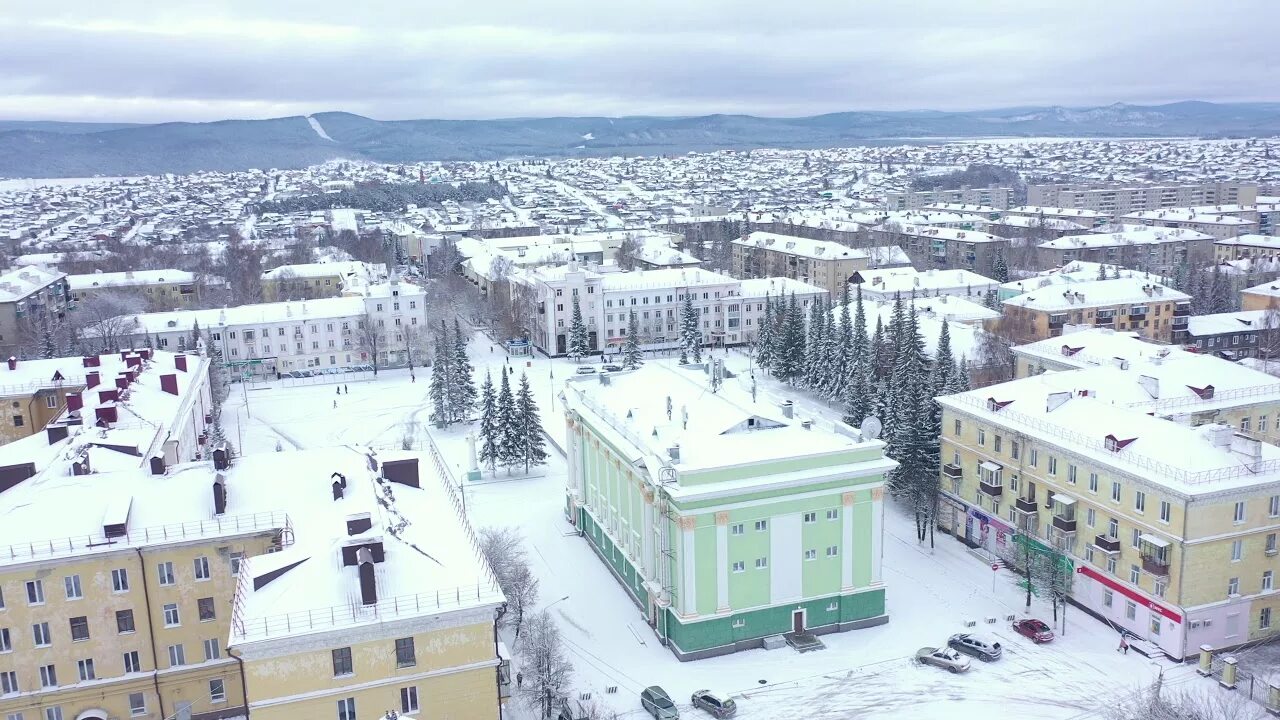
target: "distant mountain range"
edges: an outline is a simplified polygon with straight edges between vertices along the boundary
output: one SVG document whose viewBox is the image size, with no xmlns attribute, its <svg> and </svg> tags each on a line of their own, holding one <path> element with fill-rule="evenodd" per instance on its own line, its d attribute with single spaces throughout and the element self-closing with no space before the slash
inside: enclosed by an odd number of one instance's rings
<svg viewBox="0 0 1280 720">
<path fill-rule="evenodd" d="M 0 121 L 0 177 L 46 177 L 113 176 L 300 167 L 342 157 L 392 163 L 432 160 L 482 160 L 526 156 L 565 156 L 672 153 L 723 149 L 828 147 L 940 138 L 1065 136 L 1070 137 L 1246 137 L 1280 135 L 1280 103 L 1214 103 L 1190 101 L 1154 106 L 1119 104 L 1089 108 L 1025 107 L 966 112 L 918 111 L 857 111 L 798 118 L 770 118 L 742 115 L 712 115 L 693 117 L 571 117 L 488 120 L 419 120 L 381 121 L 341 112 L 270 119 L 145 125 Z"/>
</svg>

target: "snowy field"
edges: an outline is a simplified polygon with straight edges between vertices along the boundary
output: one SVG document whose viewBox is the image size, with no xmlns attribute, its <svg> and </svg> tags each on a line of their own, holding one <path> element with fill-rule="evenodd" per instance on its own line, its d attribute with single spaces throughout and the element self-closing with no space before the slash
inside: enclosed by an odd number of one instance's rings
<svg viewBox="0 0 1280 720">
<path fill-rule="evenodd" d="M 551 448 L 551 463 L 525 476 L 499 471 L 465 487 L 468 511 L 474 526 L 518 526 L 528 542 L 528 555 L 540 580 L 540 601 L 559 621 L 575 667 L 575 693 L 589 693 L 627 718 L 642 718 L 637 694 L 653 683 L 666 687 L 688 717 L 706 716 L 688 705 L 689 694 L 700 688 L 716 688 L 737 698 L 740 718 L 984 718 L 1003 716 L 1069 719 L 1099 717 L 1111 697 L 1149 684 L 1163 669 L 1165 688 L 1211 686 L 1189 667 L 1117 653 L 1118 636 L 1104 625 L 1072 607 L 1056 641 L 1039 647 L 1013 634 L 1003 616 L 1023 613 L 1023 600 L 1009 571 L 993 571 L 953 538 L 939 534 L 935 550 L 915 542 L 913 520 L 891 503 L 886 506 L 884 564 L 890 622 L 880 627 L 822 636 L 826 649 L 801 655 L 790 649 L 749 651 L 692 663 L 680 663 L 662 647 L 624 591 L 562 516 L 565 460 Z M 348 442 L 397 447 L 402 437 L 426 432 L 429 371 L 419 369 L 413 382 L 407 370 L 385 371 L 375 380 L 347 383 L 347 393 L 337 394 L 333 383 L 288 387 L 281 381 L 246 387 L 234 386 L 224 413 L 228 436 L 249 452 L 272 452 L 277 447 L 320 447 Z M 964 631 L 967 620 L 1004 645 L 1004 658 L 993 664 L 977 663 L 965 676 L 915 664 L 911 657 L 919 647 L 944 644 L 950 634 Z M 511 367 L 529 372 L 548 434 L 558 445 L 564 442 L 563 418 L 552 406 L 551 390 L 576 368 L 568 361 L 510 359 Z M 762 378 L 758 402 L 795 399 L 800 414 L 836 418 L 839 412 Z M 466 466 L 466 428 L 431 433 L 459 476 Z M 471 343 L 471 353 L 481 379 L 486 369 L 496 372 L 507 357 L 482 339 Z M 726 363 L 732 371 L 746 371 L 748 359 L 730 352 Z M 1031 615 L 1050 621 L 1053 614 L 1037 601 Z M 513 705 L 511 717 L 525 717 L 523 709 Z M 988 626 L 986 617 L 1001 618 Z"/>
</svg>

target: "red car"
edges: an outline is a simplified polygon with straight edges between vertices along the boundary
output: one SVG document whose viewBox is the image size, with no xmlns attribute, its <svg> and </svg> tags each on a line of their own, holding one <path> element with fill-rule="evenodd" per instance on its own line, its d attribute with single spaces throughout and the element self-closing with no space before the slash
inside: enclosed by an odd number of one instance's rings
<svg viewBox="0 0 1280 720">
<path fill-rule="evenodd" d="M 1024 636 L 1038 644 L 1050 642 L 1054 639 L 1054 635 L 1050 627 L 1042 621 L 1037 619 L 1028 618 L 1013 622 L 1013 630 L 1019 634 Z"/>
</svg>

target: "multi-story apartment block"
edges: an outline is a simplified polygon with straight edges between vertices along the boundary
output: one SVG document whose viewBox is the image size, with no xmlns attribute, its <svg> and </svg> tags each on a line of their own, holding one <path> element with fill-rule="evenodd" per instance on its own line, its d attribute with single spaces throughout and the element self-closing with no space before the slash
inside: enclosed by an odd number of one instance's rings
<svg viewBox="0 0 1280 720">
<path fill-rule="evenodd" d="M 1117 232 L 1071 235 L 1042 243 L 1037 247 L 1038 263 L 1043 268 L 1059 267 L 1078 260 L 1126 267 L 1155 274 L 1172 276 L 1178 266 L 1202 267 L 1210 262 L 1213 255 L 1213 236 L 1190 229 L 1159 229 L 1128 225 Z"/>
<path fill-rule="evenodd" d="M 990 292 L 997 291 L 1000 284 L 995 280 L 967 270 L 943 270 L 929 269 L 921 272 L 911 268 L 866 271 L 858 274 L 852 282 L 861 282 L 864 299 L 890 301 L 900 296 L 905 299 L 944 296 L 951 296 L 959 298 L 972 298 L 979 302 Z"/>
<path fill-rule="evenodd" d="M 140 345 L 149 338 L 162 350 L 189 350 L 191 330 L 198 324 L 208 343 L 217 343 L 225 363 L 236 371 L 256 375 L 272 375 L 298 369 L 321 367 L 343 367 L 371 363 L 395 365 L 406 362 L 410 353 L 421 358 L 420 348 L 427 338 L 426 296 L 421 288 L 392 279 L 389 283 L 368 286 L 362 295 L 299 301 L 256 304 L 230 308 L 152 313 L 133 316 L 137 323 L 129 332 L 129 342 Z"/>
<path fill-rule="evenodd" d="M 428 706 L 443 717 L 497 717 L 502 685 L 494 632 L 495 609 L 503 600 L 445 486 L 433 479 L 420 483 L 414 458 L 374 458 L 361 451 L 343 448 L 248 456 L 229 465 L 223 460 L 173 465 L 153 461 L 148 467 L 76 474 L 49 471 L 0 493 L 5 522 L 0 529 L 0 585 L 5 599 L 0 616 L 0 676 L 6 684 L 0 696 L 0 714 L 12 718 L 107 720 L 118 718 L 214 720 L 252 715 L 267 717 L 328 717 L 402 709 L 411 714 Z M 302 502 L 309 511 L 289 515 Z M 414 527 L 432 528 L 428 539 Z M 403 580 L 412 571 L 412 593 Z"/>
<path fill-rule="evenodd" d="M 816 240 L 764 232 L 754 232 L 732 242 L 733 276 L 740 278 L 783 277 L 818 286 L 835 296 L 840 296 L 853 273 L 871 266 L 868 253 L 830 241 Z"/>
<path fill-rule="evenodd" d="M 1181 342 L 1190 313 L 1190 296 L 1142 278 L 1130 277 L 1107 280 L 1075 283 L 1069 286 L 1051 286 L 1032 291 L 1003 301 L 1004 319 L 1017 341 L 1030 342 L 1064 334 L 1066 326 L 1104 327 L 1118 331 L 1131 330 L 1146 338 L 1162 342 Z"/>
<path fill-rule="evenodd" d="M 1077 605 L 1180 659 L 1195 654 L 1203 643 L 1219 649 L 1268 638 L 1277 630 L 1272 615 L 1280 610 L 1280 598 L 1274 591 L 1277 534 L 1280 530 L 1280 449 L 1218 424 L 1190 427 L 1154 416 L 1144 409 L 1119 407 L 1106 401 L 1111 389 L 1100 376 L 1087 379 L 1071 372 L 1044 374 L 942 398 L 941 477 L 945 500 L 941 523 L 957 537 L 1017 563 L 1019 555 L 1031 551 L 1045 553 L 1068 565 L 1069 594 Z"/>
<path fill-rule="evenodd" d="M 190 307 L 199 303 L 199 285 L 197 277 L 194 273 L 173 269 L 69 275 L 67 279 L 73 301 L 85 304 L 112 292 L 133 294 L 146 301 L 148 309 L 164 310 Z"/>
<path fill-rule="evenodd" d="M 1111 214 L 1080 208 L 1048 207 L 1042 206 L 1025 205 L 1006 210 L 1002 215 L 1006 218 L 1024 218 L 1033 220 L 1060 221 L 1080 225 L 1086 230 L 1100 227 L 1111 222 Z"/>
<path fill-rule="evenodd" d="M 1233 183 L 1206 183 L 1201 184 L 1174 186 L 1152 185 L 1074 185 L 1064 184 L 1032 185 L 1028 187 L 1027 205 L 1091 210 L 1116 217 L 1137 211 L 1181 207 L 1254 204 L 1257 196 L 1257 186 Z"/>
<path fill-rule="evenodd" d="M 990 187 L 992 188 L 968 188 L 941 190 L 888 192 L 885 196 L 886 207 L 890 210 L 913 210 L 932 205 L 947 204 L 955 204 L 976 205 L 1004 209 L 1009 207 L 1012 196 L 1012 188 Z"/>
<path fill-rule="evenodd" d="M 1269 310 L 1273 308 L 1280 308 L 1280 283 L 1274 282 L 1268 282 L 1241 290 L 1242 309 L 1247 311 L 1256 310 Z"/>
<path fill-rule="evenodd" d="M 991 272 L 997 253 L 1003 253 L 1005 257 L 1009 257 L 1009 239 L 978 231 L 926 226 L 886 224 L 873 229 L 870 234 L 879 242 L 897 245 L 905 250 L 915 268 L 931 268 L 964 269 L 982 274 Z"/>
<path fill-rule="evenodd" d="M 1203 233 L 1220 240 L 1258 232 L 1258 220 L 1235 214 L 1216 212 L 1211 208 L 1172 208 L 1157 210 L 1146 210 L 1125 214 L 1119 220 L 1124 223 L 1157 227 L 1181 228 Z"/>
<path fill-rule="evenodd" d="M 385 264 L 374 264 L 356 261 L 329 262 L 285 265 L 263 272 L 261 281 L 264 301 L 302 300 L 363 294 L 368 286 L 387 282 L 387 270 Z"/>
<path fill-rule="evenodd" d="M 823 288 L 784 278 L 737 279 L 702 269 L 677 269 L 604 273 L 572 263 L 563 266 L 539 268 L 512 276 L 512 301 L 525 307 L 520 311 L 531 343 L 546 355 L 559 356 L 567 353 L 575 296 L 587 330 L 591 351 L 619 350 L 624 343 L 631 311 L 635 312 L 643 336 L 641 346 L 648 351 L 677 348 L 680 336 L 680 318 L 686 294 L 692 295 L 693 306 L 702 318 L 702 342 L 711 345 L 737 345 L 754 339 L 763 312 L 766 293 L 775 298 L 795 296 L 802 308 L 827 295 Z"/>
<path fill-rule="evenodd" d="M 1214 259 L 1219 262 L 1259 258 L 1269 258 L 1280 256 L 1280 237 L 1275 236 L 1252 234 L 1246 234 L 1235 237 L 1217 240 L 1214 244 Z"/>
<path fill-rule="evenodd" d="M 0 356 L 7 357 L 13 355 L 32 356 L 37 350 L 38 329 L 44 322 L 61 319 L 73 303 L 65 273 L 36 266 L 28 266 L 15 269 L 0 275 Z"/>
<path fill-rule="evenodd" d="M 1258 357 L 1270 358 L 1277 354 L 1277 341 L 1280 330 L 1280 316 L 1268 310 L 1246 310 L 1190 317 L 1183 345 L 1198 352 L 1210 353 L 1231 360 Z"/>
<path fill-rule="evenodd" d="M 679 369 L 647 365 L 639 370 L 612 374 L 602 380 L 571 378 L 565 389 L 569 468 L 565 514 L 613 573 L 661 641 L 681 660 L 692 660 L 760 646 L 765 637 L 785 634 L 793 643 L 817 643 L 813 635 L 876 625 L 888 621 L 881 570 L 884 475 L 895 464 L 883 456 L 883 442 L 862 438 L 854 429 L 795 418 L 789 406 L 767 411 L 731 384 L 711 393 L 705 373 L 695 368 Z"/>
</svg>

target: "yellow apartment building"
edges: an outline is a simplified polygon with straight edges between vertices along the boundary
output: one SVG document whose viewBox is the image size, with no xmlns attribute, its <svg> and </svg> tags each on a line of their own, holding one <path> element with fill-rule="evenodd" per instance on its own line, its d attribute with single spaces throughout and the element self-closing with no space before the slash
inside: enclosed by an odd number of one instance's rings
<svg viewBox="0 0 1280 720">
<path fill-rule="evenodd" d="M 1194 655 L 1202 643 L 1220 649 L 1270 637 L 1276 633 L 1280 598 L 1274 591 L 1280 526 L 1280 450 L 1219 424 L 1190 427 L 1107 402 L 1108 387 L 1091 387 L 1074 373 L 1048 373 L 942 398 L 941 470 L 944 505 L 940 525 L 972 546 L 984 548 L 996 556 L 1013 559 L 1022 543 L 1057 552 L 1073 568 L 1070 595 L 1075 605 L 1146 640 L 1174 659 Z"/>
<path fill-rule="evenodd" d="M 1244 234 L 1240 236 L 1217 240 L 1214 244 L 1214 259 L 1219 262 L 1244 259 L 1273 257 L 1280 254 L 1280 237 L 1272 235 Z"/>
<path fill-rule="evenodd" d="M 261 280 L 264 302 L 313 299 L 361 294 L 368 285 L 386 281 L 387 275 L 386 265 L 354 261 L 329 262 L 285 265 L 263 272 Z"/>
<path fill-rule="evenodd" d="M 1044 287 L 1003 301 L 1004 324 L 1008 327 L 1017 341 L 1027 343 L 1064 334 L 1066 326 L 1107 328 L 1119 331 L 1133 331 L 1145 338 L 1161 342 L 1175 341 L 1185 330 L 1190 311 L 1190 296 L 1152 281 L 1137 277 L 1073 283 L 1068 287 L 1057 285 Z"/>
<path fill-rule="evenodd" d="M 757 278 L 784 277 L 817 286 L 827 291 L 834 299 L 843 296 L 850 278 L 856 272 L 870 268 L 870 256 L 867 251 L 855 249 L 832 241 L 812 239 L 766 232 L 753 232 L 732 242 L 733 277 L 741 278 Z"/>
<path fill-rule="evenodd" d="M 1273 281 L 1248 288 L 1241 291 L 1242 297 L 1242 310 L 1248 311 L 1259 310 L 1268 310 L 1273 308 L 1280 307 L 1280 281 Z"/>
<path fill-rule="evenodd" d="M 69 275 L 67 279 L 73 300 L 79 303 L 89 302 L 112 293 L 133 295 L 146 301 L 145 310 L 161 311 L 192 308 L 197 305 L 200 299 L 199 278 L 193 273 L 175 269 L 163 269 Z"/>
</svg>

